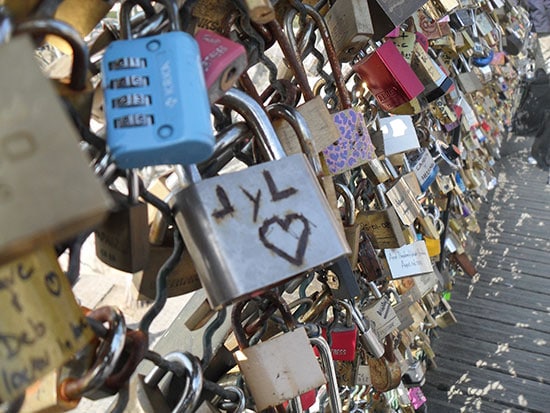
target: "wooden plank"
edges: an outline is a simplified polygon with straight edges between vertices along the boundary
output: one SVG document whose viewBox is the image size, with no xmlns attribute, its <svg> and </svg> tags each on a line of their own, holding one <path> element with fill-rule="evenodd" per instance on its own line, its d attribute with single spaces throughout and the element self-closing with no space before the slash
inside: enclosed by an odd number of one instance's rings
<svg viewBox="0 0 550 413">
<path fill-rule="evenodd" d="M 522 327 L 513 326 L 494 321 L 490 321 L 474 316 L 463 313 L 454 308 L 454 312 L 459 322 L 445 329 L 437 329 L 436 332 L 440 335 L 448 334 L 455 335 L 458 341 L 462 337 L 473 338 L 490 343 L 502 344 L 512 348 L 546 356 L 550 356 L 550 334 L 542 332 L 535 333 Z M 433 340 L 437 344 L 437 337 Z"/>
<path fill-rule="evenodd" d="M 455 393 L 451 393 L 443 387 L 441 389 L 428 383 L 423 387 L 423 391 L 427 399 L 428 412 L 445 413 L 481 412 L 486 413 L 516 413 L 524 412 L 523 410 L 511 408 L 497 402 L 490 401 L 477 396 L 471 396 Z"/>
<path fill-rule="evenodd" d="M 502 269 L 506 270 L 512 268 L 512 266 L 523 273 L 543 278 L 550 278 L 550 265 L 537 262 L 527 262 L 528 258 L 526 255 L 525 259 L 520 262 L 519 259 L 513 259 L 506 257 L 501 257 L 499 260 L 495 257 L 488 257 L 485 259 L 487 263 L 489 268 L 496 269 Z"/>
<path fill-rule="evenodd" d="M 505 343 L 490 343 L 475 338 L 463 337 L 459 338 L 452 334 L 441 334 L 439 338 L 432 340 L 432 346 L 437 355 L 436 362 L 446 365 L 446 361 L 440 360 L 447 359 L 468 363 L 484 369 L 500 372 L 511 376 L 539 382 L 550 385 L 549 367 L 550 363 L 550 356 L 534 354 L 524 350 L 511 348 Z"/>
<path fill-rule="evenodd" d="M 550 386 L 542 383 L 510 376 L 502 373 L 476 367 L 475 365 L 447 359 L 444 366 L 427 372 L 427 378 L 432 385 L 442 388 L 447 388 L 453 392 L 460 392 L 465 395 L 477 397 L 482 399 L 500 403 L 513 408 L 520 409 L 525 412 L 547 413 L 550 402 Z"/>
<path fill-rule="evenodd" d="M 510 325 L 521 326 L 528 330 L 540 332 L 550 333 L 550 326 L 548 312 L 537 311 L 516 307 L 512 304 L 504 303 L 495 303 L 487 301 L 481 304 L 466 299 L 455 293 L 452 300 L 453 310 L 457 313 L 477 316 L 482 319 L 494 321 Z"/>
<path fill-rule="evenodd" d="M 498 257 L 505 256 L 522 259 L 527 255 L 531 259 L 535 258 L 537 262 L 543 262 L 548 263 L 550 260 L 550 250 L 546 251 L 531 247 L 530 245 L 506 244 L 499 241 L 498 243 L 492 244 L 491 243 L 490 248 L 484 247 L 478 253 L 478 257 L 482 258 L 489 255 Z"/>
</svg>

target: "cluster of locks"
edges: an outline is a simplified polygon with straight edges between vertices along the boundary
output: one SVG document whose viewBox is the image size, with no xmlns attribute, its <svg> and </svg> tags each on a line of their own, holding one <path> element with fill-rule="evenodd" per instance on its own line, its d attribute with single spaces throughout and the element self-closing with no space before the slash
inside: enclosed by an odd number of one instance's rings
<svg viewBox="0 0 550 413">
<path fill-rule="evenodd" d="M 437 366 L 429 341 L 438 330 L 456 322 L 449 303 L 454 277 L 478 275 L 468 253 L 470 233 L 480 231 L 475 215 L 497 181 L 492 169 L 510 124 L 518 62 L 524 57 L 530 26 L 523 9 L 506 0 L 319 0 L 244 0 L 6 1 L 0 1 L 0 78 L 3 86 L 0 107 L 0 211 L 3 226 L 0 237 L 0 406 L 6 412 L 51 412 L 75 409 L 83 397 L 94 400 L 116 395 L 112 411 L 181 412 L 248 411 L 415 412 L 427 403 L 422 391 L 426 370 Z M 153 302 L 136 329 L 129 328 L 117 307 L 82 308 L 71 289 L 79 277 L 81 246 L 92 235 L 99 260 L 132 275 L 139 294 Z M 186 329 L 164 355 L 150 347 L 149 328 L 169 298 L 195 292 L 184 311 Z M 48 51 L 58 57 L 53 64 L 42 68 L 36 63 Z M 155 368 L 143 372 L 142 361 L 154 362 Z M 65 269 L 59 264 L 61 254 L 69 256 Z"/>
</svg>

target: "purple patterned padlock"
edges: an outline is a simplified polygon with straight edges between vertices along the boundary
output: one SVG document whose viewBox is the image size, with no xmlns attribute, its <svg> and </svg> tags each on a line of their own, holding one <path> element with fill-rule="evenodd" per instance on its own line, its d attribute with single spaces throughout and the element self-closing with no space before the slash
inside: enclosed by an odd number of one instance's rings
<svg viewBox="0 0 550 413">
<path fill-rule="evenodd" d="M 333 119 L 336 126 L 339 131 L 339 139 L 333 144 L 323 150 L 323 154 L 330 173 L 336 175 L 363 164 L 376 157 L 374 144 L 373 146 L 363 114 L 351 109 L 347 109 L 333 114 Z"/>
</svg>

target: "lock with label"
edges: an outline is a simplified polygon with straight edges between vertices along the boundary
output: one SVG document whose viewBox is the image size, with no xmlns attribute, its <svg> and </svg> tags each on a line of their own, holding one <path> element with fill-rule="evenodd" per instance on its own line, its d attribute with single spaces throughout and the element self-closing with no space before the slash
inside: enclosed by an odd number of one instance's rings
<svg viewBox="0 0 550 413">
<path fill-rule="evenodd" d="M 103 83 L 105 101 L 107 144 L 117 165 L 121 168 L 140 168 L 154 165 L 195 163 L 207 159 L 213 151 L 214 139 L 210 123 L 209 101 L 197 43 L 188 33 L 180 31 L 179 16 L 175 0 L 162 0 L 171 22 L 174 31 L 137 39 L 129 39 L 112 42 L 107 48 L 102 61 Z M 131 38 L 131 28 L 127 27 L 127 32 Z"/>
<path fill-rule="evenodd" d="M 354 360 L 356 355 L 356 351 L 358 330 L 352 319 L 352 310 L 349 303 L 342 301 L 336 301 L 333 305 L 333 319 L 326 328 L 323 328 L 322 333 L 327 340 L 330 346 L 333 360 L 338 361 L 345 361 L 350 362 Z M 346 315 L 342 318 L 342 311 Z"/>
<path fill-rule="evenodd" d="M 366 84 L 382 109 L 388 112 L 408 102 L 419 95 L 423 91 L 424 87 L 414 72 L 400 53 L 394 43 L 390 41 L 386 41 L 371 54 L 363 57 L 359 56 L 359 60 L 353 63 L 353 69 Z"/>
<path fill-rule="evenodd" d="M 95 248 L 97 257 L 106 264 L 121 271 L 133 273 L 143 270 L 149 260 L 149 244 L 146 237 L 148 233 L 147 216 L 147 205 L 137 200 L 138 196 L 136 185 L 137 176 L 136 172 L 130 171 L 127 178 L 128 184 L 129 196 L 113 191 L 112 196 L 117 205 L 113 211 L 101 225 L 95 229 Z"/>
<path fill-rule="evenodd" d="M 246 301 L 239 301 L 232 309 L 232 325 L 239 347 L 234 356 L 244 378 L 245 382 L 253 397 L 257 411 L 263 410 L 271 406 L 276 406 L 301 394 L 319 387 L 325 383 L 326 379 L 316 358 L 304 327 L 297 327 L 287 304 L 278 296 L 274 292 L 263 295 L 274 305 L 278 308 L 289 331 L 257 344 L 250 346 L 243 327 L 241 317 Z M 287 349 L 294 349 L 290 353 Z"/>
<path fill-rule="evenodd" d="M 373 295 L 372 299 L 363 306 L 361 307 L 361 311 L 365 317 L 365 318 L 369 320 L 375 331 L 378 338 L 382 340 L 400 326 L 400 322 L 396 313 L 391 304 L 389 297 L 386 295 L 381 293 L 377 287 L 373 282 L 369 282 L 369 288 Z"/>
<path fill-rule="evenodd" d="M 351 61 L 356 54 L 367 44 L 371 36 L 374 32 L 373 26 L 368 8 L 361 2 L 357 0 L 338 0 L 329 9 L 325 17 L 337 55 L 340 61 L 347 62 Z"/>
<path fill-rule="evenodd" d="M 218 101 L 225 92 L 231 88 L 240 76 L 246 69 L 248 64 L 245 48 L 240 44 L 209 30 L 199 28 L 195 34 L 195 38 L 198 44 L 201 57 L 201 61 L 210 103 L 214 103 Z"/>
<path fill-rule="evenodd" d="M 435 182 L 437 174 L 439 173 L 439 166 L 434 161 L 432 156 L 427 148 L 422 148 L 415 153 L 411 153 L 408 158 L 412 166 L 412 169 L 416 176 L 419 182 L 421 191 L 424 192 Z"/>
<path fill-rule="evenodd" d="M 337 221 L 309 163 L 302 153 L 286 157 L 266 114 L 251 98 L 239 91 L 232 89 L 221 98 L 220 103 L 235 110 L 245 117 L 256 130 L 260 146 L 272 161 L 252 166 L 243 170 L 196 182 L 178 192 L 171 204 L 175 211 L 176 223 L 184 239 L 212 308 L 220 308 L 229 303 L 285 281 L 303 272 L 334 261 L 351 253 Z M 235 242 L 235 230 L 240 234 L 239 242 Z M 251 259 L 256 260 L 261 266 L 251 265 Z M 304 178 L 297 182 L 297 174 Z"/>
<path fill-rule="evenodd" d="M 14 258 L 16 254 L 28 253 L 44 243 L 65 241 L 98 224 L 105 216 L 112 203 L 105 189 L 88 165 L 89 161 L 78 145 L 79 138 L 51 84 L 46 80 L 34 61 L 32 44 L 26 35 L 20 35 L 2 46 L 2 58 L 0 63 L 3 97 L 0 112 L 3 118 L 0 139 L 3 149 L 0 158 L 0 183 L 3 201 L 0 206 L 3 230 L 0 239 L 0 262 L 5 262 Z M 37 174 L 49 177 L 42 180 L 36 180 Z M 19 67 L 21 71 L 14 71 L 13 67 Z"/>
</svg>

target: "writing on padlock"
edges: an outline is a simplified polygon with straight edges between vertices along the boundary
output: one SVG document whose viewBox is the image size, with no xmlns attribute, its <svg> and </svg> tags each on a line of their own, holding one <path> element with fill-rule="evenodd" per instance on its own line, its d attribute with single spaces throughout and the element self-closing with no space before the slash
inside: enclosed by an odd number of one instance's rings
<svg viewBox="0 0 550 413">
<path fill-rule="evenodd" d="M 214 137 L 211 129 L 209 101 L 197 42 L 192 36 L 180 30 L 179 17 L 176 4 L 170 0 L 162 0 L 170 19 L 173 31 L 143 38 L 113 41 L 107 48 L 102 61 L 103 85 L 105 100 L 107 143 L 116 164 L 121 168 L 140 168 L 153 165 L 176 164 L 188 164 L 202 161 L 209 157 L 213 151 Z M 131 37 L 131 28 L 127 27 L 127 32 Z M 130 19 L 125 19 L 128 26 Z"/>
</svg>

